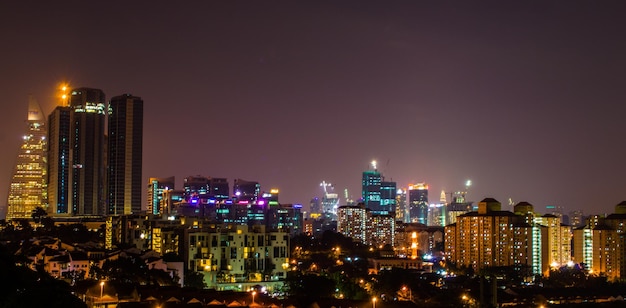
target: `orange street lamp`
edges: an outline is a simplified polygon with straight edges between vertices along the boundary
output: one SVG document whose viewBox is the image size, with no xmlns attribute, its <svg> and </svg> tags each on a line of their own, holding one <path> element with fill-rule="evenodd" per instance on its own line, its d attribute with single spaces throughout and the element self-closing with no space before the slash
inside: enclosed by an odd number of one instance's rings
<svg viewBox="0 0 626 308">
<path fill-rule="evenodd" d="M 105 283 L 103 280 L 100 284 L 100 290 L 101 288 L 100 296 L 100 300 L 102 300 L 103 294 L 103 288 Z"/>
<path fill-rule="evenodd" d="M 374 297 L 372 299 L 372 306 L 373 304 L 372 308 L 375 308 L 376 307 L 376 303 L 377 299 L 378 298 Z"/>
</svg>

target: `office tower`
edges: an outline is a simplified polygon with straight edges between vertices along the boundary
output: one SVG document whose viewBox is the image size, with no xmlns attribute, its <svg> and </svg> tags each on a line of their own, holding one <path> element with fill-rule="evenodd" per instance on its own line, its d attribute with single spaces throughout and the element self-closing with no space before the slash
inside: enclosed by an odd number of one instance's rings
<svg viewBox="0 0 626 308">
<path fill-rule="evenodd" d="M 281 204 L 279 205 L 269 207 L 265 212 L 265 222 L 267 230 L 275 230 L 284 231 L 290 234 L 291 236 L 302 233 L 303 227 L 302 204 Z"/>
<path fill-rule="evenodd" d="M 441 202 L 437 204 L 430 204 L 428 207 L 427 226 L 437 226 L 444 227 L 447 223 L 447 206 Z"/>
<path fill-rule="evenodd" d="M 339 199 L 338 194 L 333 192 L 334 188 L 331 183 L 327 183 L 326 181 L 322 181 L 320 185 L 323 189 L 323 196 L 321 201 L 322 213 L 325 218 L 331 220 L 336 220 L 337 218 L 336 212 L 339 205 Z"/>
<path fill-rule="evenodd" d="M 172 176 L 167 178 L 149 178 L 147 192 L 147 205 L 146 209 L 148 213 L 156 215 L 160 215 L 166 213 L 165 209 L 166 203 L 165 195 L 165 191 L 172 190 L 175 188 L 175 178 L 176 177 Z"/>
<path fill-rule="evenodd" d="M 72 209 L 72 162 L 72 123 L 73 113 L 70 106 L 57 106 L 49 116 L 48 121 L 49 125 L 48 136 L 48 164 L 49 168 L 48 177 L 48 201 L 49 207 L 48 211 L 51 216 L 69 216 L 73 214 Z"/>
<path fill-rule="evenodd" d="M 362 202 L 355 206 L 340 206 L 337 210 L 337 231 L 345 236 L 361 243 L 366 243 L 367 237 L 367 210 Z"/>
<path fill-rule="evenodd" d="M 410 219 L 411 222 L 415 222 L 427 225 L 428 211 L 428 186 L 424 183 L 415 184 L 409 185 L 409 190 L 408 195 L 409 195 Z"/>
<path fill-rule="evenodd" d="M 191 199 L 200 195 L 206 195 L 210 190 L 209 184 L 211 180 L 207 177 L 198 175 L 196 176 L 189 176 L 184 178 L 183 187 L 188 202 Z"/>
<path fill-rule="evenodd" d="M 209 191 L 208 193 L 209 197 L 217 201 L 222 201 L 230 198 L 230 192 L 228 180 L 225 178 L 210 178 L 209 183 Z"/>
<path fill-rule="evenodd" d="M 397 221 L 403 222 L 406 223 L 410 222 L 409 219 L 409 209 L 407 205 L 407 193 L 406 189 L 402 188 L 398 188 L 396 192 L 396 214 L 395 216 Z"/>
<path fill-rule="evenodd" d="M 322 215 L 322 206 L 321 199 L 317 197 L 315 197 L 311 199 L 310 204 L 310 216 L 316 218 Z"/>
<path fill-rule="evenodd" d="M 325 193 L 323 197 L 321 202 L 323 211 L 323 217 L 332 220 L 336 220 L 336 215 L 337 209 L 339 205 L 339 201 L 338 194 L 328 192 L 330 193 Z"/>
<path fill-rule="evenodd" d="M 17 157 L 14 171 L 9 189 L 8 197 L 7 220 L 26 218 L 31 218 L 32 211 L 38 207 L 47 208 L 47 194 L 46 181 L 47 165 L 46 150 L 47 144 L 45 118 L 38 103 L 30 96 L 29 101 L 27 119 L 27 129 Z"/>
<path fill-rule="evenodd" d="M 458 192 L 451 193 L 451 202 L 447 206 L 447 219 L 446 224 L 451 224 L 456 222 L 456 218 L 460 215 L 464 214 L 472 210 L 472 206 L 471 202 L 466 202 L 466 197 L 465 199 L 466 192 L 462 192 L 456 191 Z"/>
<path fill-rule="evenodd" d="M 380 188 L 380 211 L 377 213 L 383 215 L 388 215 L 393 214 L 395 217 L 396 205 L 396 196 L 397 190 L 395 182 L 387 181 L 382 181 Z"/>
<path fill-rule="evenodd" d="M 541 233 L 533 231 L 533 227 L 525 222 L 525 217 L 508 211 L 502 211 L 500 202 L 491 198 L 487 198 L 479 202 L 478 212 L 470 212 L 457 217 L 457 222 L 445 227 L 445 250 L 446 258 L 460 266 L 470 266 L 477 270 L 490 267 L 499 266 L 525 265 L 532 267 L 534 273 L 541 274 L 541 254 L 533 253 L 535 249 L 541 252 Z"/>
<path fill-rule="evenodd" d="M 379 212 L 381 209 L 381 188 L 382 178 L 381 173 L 377 171 L 375 162 L 373 162 L 371 170 L 364 171 L 362 174 L 362 199 L 366 208 L 372 210 L 370 211 Z"/>
<path fill-rule="evenodd" d="M 71 91 L 70 100 L 70 106 L 74 112 L 71 125 L 72 133 L 72 154 L 71 197 L 72 211 L 73 215 L 96 215 L 104 213 L 104 194 L 105 168 L 104 164 L 105 142 L 105 95 L 100 89 L 80 88 Z"/>
<path fill-rule="evenodd" d="M 241 201 L 245 201 L 252 202 L 256 201 L 259 196 L 260 192 L 260 185 L 258 182 L 248 181 L 241 179 L 235 179 L 234 181 L 233 194 L 236 199 Z"/>
<path fill-rule="evenodd" d="M 137 213 L 141 211 L 142 180 L 142 156 L 143 134 L 143 99 L 129 94 L 123 94 L 112 98 L 109 103 L 108 136 L 108 164 L 107 168 L 108 196 L 108 214 L 116 215 Z"/>
</svg>

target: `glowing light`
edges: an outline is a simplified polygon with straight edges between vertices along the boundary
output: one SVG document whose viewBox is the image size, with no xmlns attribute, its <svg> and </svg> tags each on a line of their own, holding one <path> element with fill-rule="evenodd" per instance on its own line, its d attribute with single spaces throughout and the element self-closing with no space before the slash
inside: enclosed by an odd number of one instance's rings
<svg viewBox="0 0 626 308">
<path fill-rule="evenodd" d="M 274 188 L 275 189 L 271 189 L 270 192 L 272 194 L 278 194 L 279 192 L 279 190 Z"/>
<path fill-rule="evenodd" d="M 377 168 L 377 161 L 375 160 L 374 159 L 371 163 L 373 169 L 376 170 Z"/>
</svg>

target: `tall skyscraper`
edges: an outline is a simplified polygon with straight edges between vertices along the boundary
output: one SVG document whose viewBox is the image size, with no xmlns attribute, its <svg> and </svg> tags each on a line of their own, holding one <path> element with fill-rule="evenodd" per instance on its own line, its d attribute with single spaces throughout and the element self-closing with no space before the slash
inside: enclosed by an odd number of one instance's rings
<svg viewBox="0 0 626 308">
<path fill-rule="evenodd" d="M 23 138 L 23 142 L 17 157 L 16 163 L 9 190 L 8 199 L 7 220 L 23 218 L 30 218 L 33 210 L 37 207 L 47 207 L 47 195 L 46 184 L 47 160 L 45 151 L 47 146 L 45 118 L 38 103 L 30 96 L 29 101 L 27 123 L 27 130 Z"/>
<path fill-rule="evenodd" d="M 175 187 L 175 178 L 176 177 L 172 176 L 167 178 L 149 178 L 147 193 L 147 205 L 146 209 L 148 213 L 158 215 L 166 213 L 165 208 L 166 205 L 165 192 L 169 190 L 173 190 Z"/>
<path fill-rule="evenodd" d="M 376 160 L 371 162 L 372 169 L 363 172 L 362 177 L 362 198 L 366 208 L 372 211 L 372 214 L 388 215 L 395 210 L 396 199 L 396 183 L 394 182 L 385 181 L 381 173 L 377 169 Z"/>
<path fill-rule="evenodd" d="M 419 223 L 427 225 L 428 211 L 428 186 L 424 183 L 420 183 L 413 185 L 409 185 L 409 195 L 410 217 L 410 221 Z"/>
<path fill-rule="evenodd" d="M 376 170 L 375 163 L 373 163 L 373 169 L 369 170 L 363 172 L 362 177 L 362 197 L 365 208 L 369 209 L 373 211 L 377 211 L 380 209 L 381 191 L 381 187 L 382 177 L 380 173 Z"/>
<path fill-rule="evenodd" d="M 111 98 L 109 105 L 108 138 L 108 165 L 107 169 L 108 193 L 108 214 L 115 215 L 138 213 L 141 209 L 142 183 L 141 185 L 142 171 L 143 117 L 143 100 L 139 97 L 126 94 Z"/>
<path fill-rule="evenodd" d="M 71 189 L 72 211 L 74 215 L 96 215 L 103 214 L 105 202 L 104 197 L 105 167 L 104 163 L 105 143 L 105 96 L 102 90 L 89 88 L 79 88 L 71 91 L 70 100 L 70 106 L 74 112 L 71 125 L 72 133 L 72 176 Z"/>
<path fill-rule="evenodd" d="M 73 112 L 69 106 L 57 106 L 48 118 L 49 127 L 48 134 L 48 201 L 49 207 L 48 211 L 51 216 L 68 216 L 72 214 L 72 189 L 72 152 L 72 132 L 71 125 L 73 116 Z"/>
<path fill-rule="evenodd" d="M 378 214 L 387 215 L 394 213 L 395 217 L 396 203 L 396 198 L 397 190 L 395 182 L 387 181 L 382 181 L 380 189 L 381 194 L 380 205 L 380 210 Z"/>
</svg>

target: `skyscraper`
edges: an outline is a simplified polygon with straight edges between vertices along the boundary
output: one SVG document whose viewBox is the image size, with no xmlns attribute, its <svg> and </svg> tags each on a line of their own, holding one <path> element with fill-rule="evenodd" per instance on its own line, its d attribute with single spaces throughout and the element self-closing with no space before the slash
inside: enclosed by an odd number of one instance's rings
<svg viewBox="0 0 626 308">
<path fill-rule="evenodd" d="M 420 183 L 413 185 L 409 185 L 409 195 L 410 217 L 410 221 L 419 223 L 427 225 L 428 211 L 428 186 L 424 183 Z"/>
<path fill-rule="evenodd" d="M 375 168 L 371 170 L 364 171 L 362 175 L 362 197 L 365 207 L 373 211 L 378 211 L 380 208 L 381 192 L 381 188 L 382 176 Z"/>
<path fill-rule="evenodd" d="M 72 192 L 71 188 L 72 184 L 72 132 L 71 125 L 73 116 L 73 112 L 69 106 L 57 106 L 48 118 L 49 127 L 48 134 L 48 201 L 49 207 L 48 211 L 51 216 L 68 216 L 72 214 L 72 205 L 71 200 Z"/>
<path fill-rule="evenodd" d="M 165 208 L 166 203 L 165 196 L 165 191 L 172 190 L 175 188 L 175 178 L 176 177 L 172 176 L 167 178 L 149 178 L 147 193 L 147 212 L 156 215 L 158 215 L 166 213 Z"/>
<path fill-rule="evenodd" d="M 366 208 L 372 211 L 372 214 L 378 214 L 387 215 L 395 210 L 396 199 L 396 183 L 394 182 L 385 181 L 381 173 L 377 169 L 376 161 L 371 162 L 372 169 L 363 172 L 362 177 L 362 198 Z"/>
<path fill-rule="evenodd" d="M 379 214 L 387 215 L 393 213 L 395 217 L 396 203 L 396 198 L 397 190 L 395 182 L 387 181 L 382 181 L 380 190 L 381 194 L 380 205 L 380 209 Z"/>
<path fill-rule="evenodd" d="M 139 97 L 126 94 L 111 98 L 109 105 L 108 138 L 108 165 L 107 170 L 108 192 L 108 214 L 115 215 L 138 213 L 141 209 L 142 183 L 141 185 L 142 171 L 143 117 L 143 100 Z"/>
<path fill-rule="evenodd" d="M 46 133 L 45 118 L 38 103 L 30 96 L 29 101 L 27 123 L 27 131 L 23 138 L 23 142 L 17 157 L 16 163 L 9 190 L 8 199 L 7 220 L 23 218 L 30 218 L 33 210 L 37 207 L 47 207 L 46 174 L 47 170 L 46 161 Z"/>
<path fill-rule="evenodd" d="M 105 96 L 102 90 L 89 88 L 79 88 L 71 91 L 70 100 L 70 106 L 74 112 L 71 125 L 72 149 L 72 167 L 71 198 L 74 215 L 98 215 L 104 213 L 104 194 L 105 168 L 104 164 L 105 142 Z"/>
</svg>

